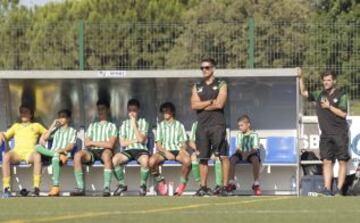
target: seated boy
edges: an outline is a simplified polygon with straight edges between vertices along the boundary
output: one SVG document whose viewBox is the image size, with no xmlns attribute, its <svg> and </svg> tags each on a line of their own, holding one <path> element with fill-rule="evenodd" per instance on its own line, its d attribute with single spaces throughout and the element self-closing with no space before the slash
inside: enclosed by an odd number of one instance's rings
<svg viewBox="0 0 360 223">
<path fill-rule="evenodd" d="M 238 162 L 242 160 L 246 160 L 252 164 L 254 181 L 252 188 L 254 192 L 254 194 L 258 196 L 261 195 L 260 183 L 259 182 L 260 167 L 259 144 L 259 139 L 258 135 L 255 131 L 251 130 L 251 126 L 250 119 L 247 115 L 242 115 L 238 120 L 238 124 L 240 132 L 238 133 L 237 138 L 236 152 L 231 156 L 230 161 L 231 164 L 230 169 L 230 186 L 232 190 L 236 189 L 234 177 L 235 175 L 235 167 Z"/>
<path fill-rule="evenodd" d="M 149 175 L 149 170 L 148 163 L 150 155 L 147 146 L 146 148 L 148 129 L 149 131 L 149 125 L 147 121 L 143 118 L 139 118 L 140 106 L 139 100 L 134 99 L 129 100 L 127 105 L 128 113 L 129 118 L 123 122 L 119 130 L 119 138 L 120 144 L 125 150 L 116 154 L 113 158 L 114 173 L 117 180 L 119 184 L 117 188 L 114 192 L 114 196 L 118 196 L 127 190 L 127 186 L 125 185 L 124 168 L 125 164 L 130 161 L 135 160 L 141 165 L 140 174 L 140 190 L 139 192 L 140 196 L 145 196 L 147 191 L 147 182 Z"/>
<path fill-rule="evenodd" d="M 191 169 L 191 162 L 190 157 L 186 149 L 186 144 L 187 138 L 186 134 L 185 129 L 182 123 L 175 119 L 175 106 L 170 102 L 163 103 L 160 108 L 160 111 L 163 115 L 164 120 L 158 124 L 156 132 L 156 144 L 157 152 L 150 157 L 149 164 L 151 171 L 151 173 L 155 178 L 158 184 L 157 191 L 162 195 L 167 195 L 167 186 L 164 177 L 161 176 L 158 170 L 159 165 L 167 160 L 175 160 L 182 163 L 182 175 L 180 180 L 180 184 L 177 188 L 175 192 L 176 195 L 181 195 L 185 190 L 188 180 L 188 176 Z"/>
<path fill-rule="evenodd" d="M 110 103 L 106 100 L 101 100 L 101 99 L 97 102 L 97 106 L 99 121 L 96 121 L 90 124 L 86 132 L 85 141 L 85 145 L 86 149 L 83 149 L 77 152 L 74 157 L 74 173 L 76 181 L 77 187 L 75 191 L 71 192 L 70 196 L 85 196 L 85 188 L 83 176 L 82 164 L 92 165 L 96 161 L 101 161 L 104 165 L 104 179 L 103 196 L 107 197 L 111 195 L 110 188 L 111 181 L 112 175 L 112 162 L 113 150 L 115 143 L 117 139 L 117 129 L 115 124 L 108 121 L 110 113 Z"/>
<path fill-rule="evenodd" d="M 48 132 L 43 135 L 42 138 L 43 141 L 47 141 L 51 138 L 53 139 L 51 148 L 50 150 L 41 145 L 36 146 L 36 151 L 42 155 L 45 160 L 50 160 L 52 168 L 52 182 L 53 184 L 51 190 L 48 194 L 50 196 L 59 196 L 60 194 L 59 184 L 60 172 L 60 160 L 61 164 L 65 164 L 70 156 L 76 142 L 76 130 L 69 125 L 71 118 L 71 111 L 66 109 L 58 111 L 58 119 L 54 120 L 54 121 L 50 127 Z"/>
<path fill-rule="evenodd" d="M 34 111 L 31 106 L 29 106 L 22 104 L 19 109 L 20 115 L 20 121 L 14 124 L 4 133 L 0 133 L 0 144 L 10 140 L 10 139 L 14 137 L 15 145 L 14 149 L 6 151 L 3 158 L 2 170 L 3 172 L 3 188 L 4 190 L 3 197 L 11 197 L 10 182 L 10 164 L 17 164 L 23 161 L 33 165 L 33 184 L 34 190 L 32 196 L 39 196 L 40 192 L 41 172 L 41 155 L 35 151 L 35 145 L 37 144 L 39 137 L 47 131 L 41 124 L 34 122 L 33 123 Z"/>
</svg>

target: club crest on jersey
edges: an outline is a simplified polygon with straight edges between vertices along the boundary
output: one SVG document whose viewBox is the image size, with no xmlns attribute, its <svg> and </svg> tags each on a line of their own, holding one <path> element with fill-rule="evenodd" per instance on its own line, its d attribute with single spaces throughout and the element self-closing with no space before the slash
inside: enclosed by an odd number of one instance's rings
<svg viewBox="0 0 360 223">
<path fill-rule="evenodd" d="M 337 103 L 338 101 L 337 97 L 336 99 L 335 97 L 333 100 L 334 103 Z"/>
<path fill-rule="evenodd" d="M 217 86 L 213 86 L 213 90 L 217 90 L 219 88 Z"/>
<path fill-rule="evenodd" d="M 203 91 L 203 87 L 199 87 L 201 88 L 198 88 L 197 92 L 200 93 Z"/>
</svg>

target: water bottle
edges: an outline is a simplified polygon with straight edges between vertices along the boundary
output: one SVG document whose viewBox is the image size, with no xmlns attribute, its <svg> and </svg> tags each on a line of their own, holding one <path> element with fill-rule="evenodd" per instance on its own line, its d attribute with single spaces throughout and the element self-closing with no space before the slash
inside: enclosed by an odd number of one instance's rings
<svg viewBox="0 0 360 223">
<path fill-rule="evenodd" d="M 174 196 L 174 181 L 173 183 L 172 181 L 168 183 L 168 196 Z"/>
<path fill-rule="evenodd" d="M 297 185 L 296 181 L 296 177 L 294 176 L 293 175 L 290 179 L 290 189 L 292 192 L 296 192 Z"/>
<path fill-rule="evenodd" d="M 317 197 L 320 195 L 316 192 L 308 192 L 308 196 L 311 197 Z"/>
</svg>

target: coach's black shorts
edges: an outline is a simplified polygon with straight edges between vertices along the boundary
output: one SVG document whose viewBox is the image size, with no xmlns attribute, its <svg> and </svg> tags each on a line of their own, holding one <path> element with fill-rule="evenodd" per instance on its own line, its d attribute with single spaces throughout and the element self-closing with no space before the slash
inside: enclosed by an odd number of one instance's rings
<svg viewBox="0 0 360 223">
<path fill-rule="evenodd" d="M 91 149 L 86 149 L 86 150 L 91 156 L 91 160 L 88 162 L 84 164 L 90 165 L 94 164 L 97 161 L 101 161 L 102 165 L 103 164 L 102 155 L 105 150 L 110 150 L 112 152 L 110 149 L 95 149 L 89 150 Z"/>
<path fill-rule="evenodd" d="M 336 159 L 342 161 L 347 161 L 351 158 L 349 152 L 349 139 L 347 131 L 346 133 L 334 135 L 330 135 L 322 134 L 320 137 L 320 156 L 321 160 L 332 160 L 334 163 Z"/>
<path fill-rule="evenodd" d="M 209 127 L 204 127 L 198 126 L 196 133 L 196 146 L 200 153 L 198 157 L 200 159 L 209 159 L 214 152 L 215 157 L 224 156 L 228 156 L 228 145 L 226 139 L 226 131 L 225 126 L 219 125 L 215 126 Z"/>
<path fill-rule="evenodd" d="M 131 161 L 136 160 L 136 161 L 143 155 L 145 155 L 150 156 L 150 155 L 149 151 L 142 149 L 127 149 L 129 150 L 125 150 L 120 153 L 124 155 L 128 158 L 128 161 Z"/>
</svg>

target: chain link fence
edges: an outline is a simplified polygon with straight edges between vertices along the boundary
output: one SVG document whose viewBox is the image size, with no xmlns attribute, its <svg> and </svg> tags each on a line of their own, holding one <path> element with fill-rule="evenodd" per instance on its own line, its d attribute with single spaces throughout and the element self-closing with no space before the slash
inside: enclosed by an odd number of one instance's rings
<svg viewBox="0 0 360 223">
<path fill-rule="evenodd" d="M 69 22 L 50 25 L 36 26 L 29 24 L 10 24 L 0 27 L 0 70 L 7 70 L 103 70 L 138 70 L 161 69 L 190 69 L 197 68 L 202 57 L 212 57 L 218 60 L 218 68 L 286 68 L 300 66 L 304 68 L 307 86 L 311 90 L 321 88 L 320 73 L 327 69 L 333 69 L 338 75 L 338 83 L 340 87 L 345 89 L 349 95 L 350 101 L 350 115 L 360 115 L 360 23 L 313 24 L 293 23 L 257 23 L 250 19 L 242 23 L 230 23 L 218 21 L 186 24 L 146 23 L 99 23 Z M 305 115 L 314 115 L 314 109 L 310 103 L 304 103 L 304 111 Z"/>
</svg>

